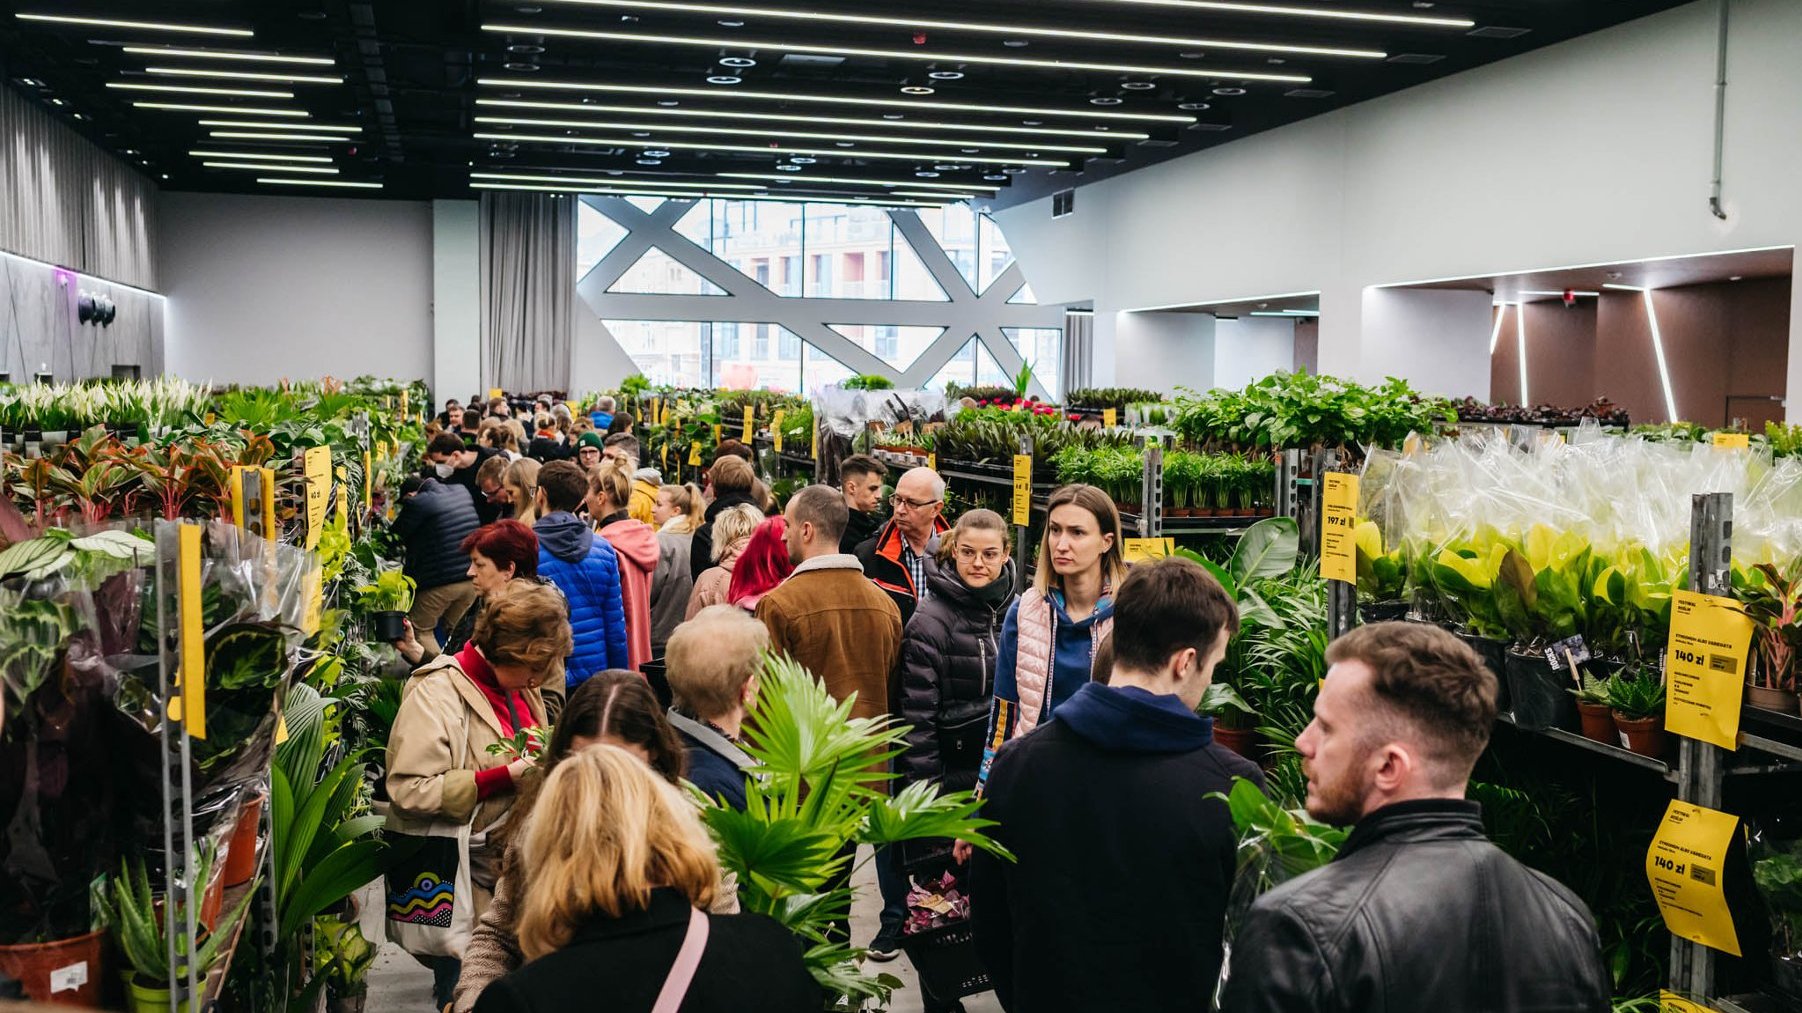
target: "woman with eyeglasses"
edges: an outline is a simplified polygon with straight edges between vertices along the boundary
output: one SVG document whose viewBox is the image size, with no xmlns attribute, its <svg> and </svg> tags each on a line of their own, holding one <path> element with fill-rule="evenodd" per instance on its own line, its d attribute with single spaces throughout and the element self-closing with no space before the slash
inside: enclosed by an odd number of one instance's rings
<svg viewBox="0 0 1802 1013">
<path fill-rule="evenodd" d="M 966 512 L 940 541 L 939 566 L 927 575 L 930 596 L 919 604 L 904 632 L 898 693 L 900 723 L 912 726 L 896 768 L 903 782 L 938 781 L 945 790 L 967 790 L 975 787 L 993 694 L 993 680 L 1000 631 L 1016 592 L 1006 521 L 993 510 L 977 509 Z"/>
</svg>

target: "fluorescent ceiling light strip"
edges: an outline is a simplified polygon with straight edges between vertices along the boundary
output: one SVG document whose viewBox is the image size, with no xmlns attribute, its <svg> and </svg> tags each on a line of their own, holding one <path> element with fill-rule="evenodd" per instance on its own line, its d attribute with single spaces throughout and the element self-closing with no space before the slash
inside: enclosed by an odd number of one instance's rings
<svg viewBox="0 0 1802 1013">
<path fill-rule="evenodd" d="M 206 95 L 291 99 L 295 97 L 292 92 L 250 89 L 212 88 L 195 86 L 117 82 L 108 82 L 105 86 L 112 89 Z"/>
<path fill-rule="evenodd" d="M 1430 17 L 1373 12 L 1353 11 L 1254 3 L 1232 2 L 1228 0 L 1095 0 L 1102 3 L 1113 3 L 1279 16 L 1309 17 L 1409 25 L 1426 28 L 1455 28 L 1468 29 L 1477 26 L 1474 21 L 1463 19 Z"/>
<path fill-rule="evenodd" d="M 1312 81 L 1308 75 L 1268 73 L 1230 69 L 1212 69 L 1003 57 L 901 49 L 881 49 L 714 37 L 657 35 L 506 24 L 484 24 L 483 30 L 496 33 L 588 39 L 616 42 L 695 46 L 716 49 L 792 52 L 930 62 L 1022 67 L 1172 76 L 1220 80 L 1257 81 L 1304 84 Z"/>
<path fill-rule="evenodd" d="M 1667 421 L 1675 422 L 1680 420 L 1675 400 L 1662 340 L 1661 332 L 1652 297 L 1652 289 L 1642 290 L 1652 341 L 1668 415 Z"/>
<path fill-rule="evenodd" d="M 308 118 L 310 113 L 303 110 L 288 110 L 251 107 L 222 106 L 179 103 L 133 101 L 132 106 L 139 108 L 173 111 L 302 118 Z"/>
<path fill-rule="evenodd" d="M 941 191 L 917 190 L 896 190 L 889 191 L 896 196 L 931 198 L 956 202 L 971 199 L 973 195 L 965 193 L 949 193 Z"/>
<path fill-rule="evenodd" d="M 1106 155 L 1108 148 L 1098 146 L 986 141 L 970 138 L 905 137 L 864 134 L 823 133 L 780 129 L 737 128 L 685 123 L 646 123 L 483 116 L 476 116 L 474 122 L 481 123 L 602 130 L 645 131 L 670 131 L 678 133 L 779 138 L 783 137 L 807 140 L 866 142 L 889 144 L 911 144 L 1032 151 L 1052 151 L 1076 154 Z"/>
<path fill-rule="evenodd" d="M 1366 287 L 1383 289 L 1392 288 L 1415 287 L 1459 281 L 1499 279 L 1539 274 L 1599 268 L 1611 268 L 1743 254 L 1788 251 L 1796 249 L 1792 244 L 1702 252 L 1702 253 L 1664 255 L 1629 261 L 1617 261 L 1570 264 L 1521 270 L 1495 271 L 1483 273 L 1376 284 Z M 1640 290 L 1635 286 L 1605 285 L 1602 287 Z"/>
<path fill-rule="evenodd" d="M 927 185 L 918 179 L 907 180 L 865 179 L 846 177 L 809 176 L 804 174 L 778 173 L 719 173 L 720 178 L 729 178 L 790 181 L 795 182 L 804 181 L 858 185 L 919 187 L 929 185 L 936 188 L 949 190 L 998 191 L 1000 187 L 993 185 L 952 183 L 935 181 Z"/>
<path fill-rule="evenodd" d="M 294 155 L 273 153 L 201 150 L 191 150 L 187 153 L 193 157 L 235 160 L 263 160 L 314 163 L 328 163 L 332 161 L 328 156 Z M 281 168 L 277 166 L 270 166 L 271 169 Z"/>
<path fill-rule="evenodd" d="M 209 132 L 210 137 L 222 139 L 296 141 L 347 143 L 350 139 L 342 135 L 309 134 L 297 133 L 261 133 L 237 131 L 224 131 L 214 130 Z"/>
<path fill-rule="evenodd" d="M 1066 109 L 991 105 L 905 98 L 882 99 L 743 90 L 729 90 L 610 84 L 530 79 L 480 78 L 478 85 L 506 88 L 648 94 L 662 98 L 673 96 L 701 96 L 720 99 L 767 100 L 803 103 L 854 105 L 915 110 L 924 109 L 1033 116 L 1057 116 L 1147 122 L 1195 123 L 1195 117 L 1183 115 L 1107 111 L 1093 108 Z"/>
<path fill-rule="evenodd" d="M 711 197 L 724 200 L 765 201 L 787 203 L 819 203 L 862 204 L 892 207 L 940 207 L 944 205 L 917 201 L 893 201 L 874 198 L 847 198 L 813 199 L 774 195 L 727 193 L 666 193 L 604 190 L 518 184 L 470 182 L 471 189 L 478 189 L 563 193 L 582 193 L 624 197 L 660 196 L 668 198 L 692 200 Z"/>
<path fill-rule="evenodd" d="M 142 30 L 240 37 L 254 37 L 251 30 L 184 24 L 34 13 L 20 13 L 15 16 L 21 20 L 86 26 L 124 28 Z"/>
<path fill-rule="evenodd" d="M 1498 346 L 1499 334 L 1505 320 L 1507 304 L 1502 303 L 1497 305 L 1497 312 L 1490 343 L 1490 352 L 1493 357 Z"/>
<path fill-rule="evenodd" d="M 1315 317 L 1319 315 L 1317 311 L 1309 312 L 1280 310 L 1278 311 L 1251 311 L 1249 315 L 1255 317 L 1279 318 L 1296 320 L 1308 317 Z"/>
<path fill-rule="evenodd" d="M 341 180 L 303 179 L 289 179 L 273 177 L 259 177 L 256 181 L 263 184 L 321 186 L 351 188 L 382 188 L 383 184 L 378 182 L 365 182 Z M 272 171 L 277 167 L 271 167 Z"/>
<path fill-rule="evenodd" d="M 979 131 L 1036 136 L 1078 137 L 1104 141 L 1148 139 L 1149 135 L 1141 132 L 974 124 L 750 112 L 703 110 L 661 106 L 643 107 L 480 98 L 476 105 L 580 112 L 710 118 L 880 127 L 886 130 L 901 129 L 936 129 L 956 131 Z"/>
<path fill-rule="evenodd" d="M 1530 290 L 1526 290 L 1519 293 L 1524 296 L 1554 296 L 1562 298 L 1564 291 Z M 1600 292 L 1575 290 L 1572 295 L 1580 297 L 1599 297 Z"/>
<path fill-rule="evenodd" d="M 891 30 L 900 25 L 915 30 L 943 30 L 1001 34 L 1016 37 L 1040 37 L 1295 54 L 1380 59 L 1388 54 L 1375 50 L 1304 46 L 1290 44 L 1132 34 L 980 22 L 925 20 L 908 15 L 898 18 L 892 15 L 859 15 L 786 9 L 647 0 L 549 0 L 554 3 L 646 10 L 673 11 L 735 17 L 752 17 L 879 26 Z"/>
<path fill-rule="evenodd" d="M 544 183 L 562 183 L 618 187 L 651 187 L 663 189 L 733 189 L 760 190 L 765 188 L 757 185 L 685 181 L 638 180 L 606 178 L 472 171 L 469 175 L 474 179 Z"/>
<path fill-rule="evenodd" d="M 254 170 L 261 172 L 279 171 L 284 172 L 336 175 L 339 171 L 335 166 L 292 165 L 264 162 L 237 162 L 203 161 L 202 166 L 210 168 L 241 169 Z"/>
<path fill-rule="evenodd" d="M 196 68 L 177 68 L 149 66 L 145 72 L 153 74 L 221 79 L 334 85 L 343 83 L 343 78 L 338 76 L 310 75 L 294 75 L 279 73 L 226 71 Z"/>
<path fill-rule="evenodd" d="M 329 125 L 310 122 L 303 125 L 277 122 L 269 123 L 249 121 L 240 121 L 201 119 L 199 125 L 213 127 L 262 129 L 289 129 L 302 128 L 306 130 L 345 133 L 362 133 L 362 127 L 345 125 Z"/>
<path fill-rule="evenodd" d="M 1640 292 L 1646 291 L 1646 289 L 1640 286 L 1625 285 L 1610 283 L 1604 283 L 1603 289 Z"/>
<path fill-rule="evenodd" d="M 1528 389 L 1528 371 L 1526 341 L 1524 329 L 1524 306 L 1517 304 L 1516 311 L 1518 361 L 1520 389 L 1520 404 L 1524 407 L 1531 405 Z"/>
<path fill-rule="evenodd" d="M 642 149 L 649 148 L 748 152 L 775 155 L 803 155 L 819 157 L 897 160 L 921 163 L 930 162 L 1004 164 L 1060 168 L 1069 166 L 1068 162 L 1060 160 L 951 154 L 881 152 L 853 149 L 742 145 L 638 139 L 618 139 L 520 134 L 499 132 L 477 132 L 473 136 L 478 139 L 516 142 Z"/>
<path fill-rule="evenodd" d="M 335 59 L 326 57 L 312 57 L 257 53 L 240 51 L 127 45 L 121 48 L 124 53 L 167 57 L 277 63 L 318 66 L 335 66 Z"/>
</svg>

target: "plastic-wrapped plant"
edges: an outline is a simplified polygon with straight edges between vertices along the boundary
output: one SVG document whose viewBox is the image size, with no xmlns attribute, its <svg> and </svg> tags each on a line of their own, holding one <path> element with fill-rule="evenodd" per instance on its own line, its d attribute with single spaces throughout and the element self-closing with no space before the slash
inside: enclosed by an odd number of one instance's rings
<svg viewBox="0 0 1802 1013">
<path fill-rule="evenodd" d="M 1406 582 L 1407 572 L 1401 548 L 1385 551 L 1382 531 L 1373 520 L 1358 521 L 1354 531 L 1357 594 L 1365 600 L 1376 602 L 1397 600 L 1402 597 Z"/>
</svg>

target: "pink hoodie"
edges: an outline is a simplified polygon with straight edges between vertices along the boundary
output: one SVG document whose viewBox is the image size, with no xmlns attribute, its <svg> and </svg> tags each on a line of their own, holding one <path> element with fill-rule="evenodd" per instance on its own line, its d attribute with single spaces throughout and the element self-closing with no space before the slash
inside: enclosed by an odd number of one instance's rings
<svg viewBox="0 0 1802 1013">
<path fill-rule="evenodd" d="M 651 656 L 650 581 L 661 553 L 655 529 L 646 523 L 628 518 L 605 524 L 599 532 L 615 550 L 618 559 L 627 636 L 628 662 L 631 669 L 638 670 Z"/>
</svg>

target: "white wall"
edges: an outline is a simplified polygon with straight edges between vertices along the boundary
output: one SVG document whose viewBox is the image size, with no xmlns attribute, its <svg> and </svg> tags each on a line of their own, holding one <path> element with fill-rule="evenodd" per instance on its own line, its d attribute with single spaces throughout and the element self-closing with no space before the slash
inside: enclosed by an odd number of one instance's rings
<svg viewBox="0 0 1802 1013">
<path fill-rule="evenodd" d="M 463 391 L 486 393 L 487 387 L 482 383 L 480 355 L 481 316 L 478 201 L 468 200 L 434 200 L 432 204 L 432 387 L 440 403 L 450 397 L 466 397 Z"/>
<path fill-rule="evenodd" d="M 1207 390 L 1214 386 L 1215 320 L 1211 315 L 1198 313 L 1141 312 L 1118 314 L 1114 322 L 1114 338 L 1119 354 L 1113 385 L 1168 391 L 1178 386 Z"/>
<path fill-rule="evenodd" d="M 1238 388 L 1276 372 L 1292 370 L 1294 363 L 1295 321 L 1279 318 L 1243 316 L 1236 318 L 1216 319 L 1214 384 L 1219 387 Z"/>
<path fill-rule="evenodd" d="M 1364 332 L 1359 378 L 1372 383 L 1388 376 L 1406 376 L 1428 390 L 1454 397 L 1490 398 L 1491 358 L 1489 339 L 1494 326 L 1493 297 L 1486 291 L 1450 290 L 1412 290 L 1371 288 L 1364 291 L 1362 304 Z"/>
<path fill-rule="evenodd" d="M 995 213 L 1043 303 L 1095 301 L 1098 384 L 1119 358 L 1105 322 L 1121 310 L 1303 292 L 1321 292 L 1320 369 L 1369 377 L 1365 346 L 1380 362 L 1397 362 L 1393 347 L 1374 337 L 1361 292 L 1374 284 L 1792 244 L 1802 240 L 1802 191 L 1793 174 L 1802 157 L 1801 3 L 1790 0 L 1733 0 L 1724 170 L 1728 221 L 1717 221 L 1706 208 L 1711 159 L 1716 3 L 1707 0 L 1079 189 L 1073 216 L 1052 221 L 1046 199 Z M 1792 314 L 1791 388 L 1802 392 L 1802 313 Z"/>
<path fill-rule="evenodd" d="M 159 278 L 168 299 L 167 369 L 172 374 L 196 381 L 271 383 L 283 378 L 350 377 L 366 374 L 406 379 L 431 378 L 433 366 L 433 255 L 431 207 L 429 203 L 301 197 L 165 193 L 160 197 Z"/>
</svg>

